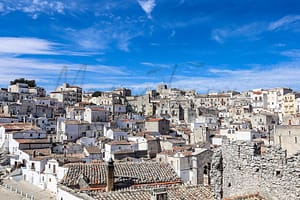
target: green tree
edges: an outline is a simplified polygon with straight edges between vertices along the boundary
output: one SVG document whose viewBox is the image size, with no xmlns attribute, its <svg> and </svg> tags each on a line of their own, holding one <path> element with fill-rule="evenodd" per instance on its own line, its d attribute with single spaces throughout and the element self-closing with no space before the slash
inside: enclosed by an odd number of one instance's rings
<svg viewBox="0 0 300 200">
<path fill-rule="evenodd" d="M 101 96 L 102 92 L 100 91 L 95 91 L 92 95 L 92 97 L 96 97 Z"/>
<path fill-rule="evenodd" d="M 12 81 L 10 81 L 10 85 L 13 85 L 17 83 L 24 83 L 28 84 L 29 87 L 36 87 L 36 83 L 35 80 L 28 80 L 24 78 L 18 78 L 20 79 L 16 79 Z"/>
</svg>

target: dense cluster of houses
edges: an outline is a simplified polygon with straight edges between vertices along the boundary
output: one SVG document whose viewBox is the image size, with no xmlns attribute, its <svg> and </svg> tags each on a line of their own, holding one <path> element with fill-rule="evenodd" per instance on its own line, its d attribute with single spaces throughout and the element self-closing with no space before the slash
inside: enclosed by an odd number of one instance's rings
<svg viewBox="0 0 300 200">
<path fill-rule="evenodd" d="M 277 144 L 286 149 L 289 155 L 299 150 L 298 137 L 300 142 L 300 95 L 288 88 L 258 89 L 243 92 L 230 91 L 217 93 L 199 94 L 192 90 L 182 90 L 168 87 L 164 84 L 158 85 L 156 90 L 147 91 L 144 95 L 134 96 L 129 89 L 121 88 L 106 92 L 86 93 L 80 87 L 70 85 L 66 83 L 47 95 L 42 87 L 30 87 L 25 83 L 16 83 L 0 90 L 0 131 L 1 163 L 6 171 L 6 176 L 18 180 L 22 180 L 54 193 L 59 200 L 74 199 L 126 199 L 130 195 L 147 199 L 180 199 L 187 195 L 191 197 L 186 199 L 213 199 L 213 195 L 209 188 L 210 180 L 211 158 L 215 147 L 220 146 L 225 138 L 231 140 L 260 141 L 266 144 Z"/>
</svg>

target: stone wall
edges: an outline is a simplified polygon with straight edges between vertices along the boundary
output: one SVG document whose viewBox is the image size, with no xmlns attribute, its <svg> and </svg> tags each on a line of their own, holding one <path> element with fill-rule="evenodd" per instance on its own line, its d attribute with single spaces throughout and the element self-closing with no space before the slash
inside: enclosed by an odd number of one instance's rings
<svg viewBox="0 0 300 200">
<path fill-rule="evenodd" d="M 293 199 L 300 199 L 300 153 L 294 155 L 289 157 L 286 156 L 286 151 L 277 146 L 264 146 L 260 143 L 246 142 L 238 141 L 230 142 L 226 140 L 221 147 L 215 150 L 212 160 L 211 181 L 215 196 L 216 199 L 228 198 L 243 195 L 260 193 L 264 198 L 272 200 Z"/>
</svg>

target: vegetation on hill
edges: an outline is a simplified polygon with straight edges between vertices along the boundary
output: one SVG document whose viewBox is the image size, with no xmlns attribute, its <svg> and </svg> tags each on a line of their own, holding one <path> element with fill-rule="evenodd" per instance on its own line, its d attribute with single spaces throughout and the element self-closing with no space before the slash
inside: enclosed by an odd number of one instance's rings
<svg viewBox="0 0 300 200">
<path fill-rule="evenodd" d="M 95 91 L 92 95 L 92 97 L 96 97 L 101 96 L 102 92 L 99 91 Z"/>
<path fill-rule="evenodd" d="M 13 85 L 17 83 L 24 83 L 28 84 L 29 87 L 36 87 L 36 83 L 35 80 L 28 80 L 24 78 L 18 78 L 20 79 L 16 79 L 12 81 L 10 81 L 10 85 Z"/>
</svg>

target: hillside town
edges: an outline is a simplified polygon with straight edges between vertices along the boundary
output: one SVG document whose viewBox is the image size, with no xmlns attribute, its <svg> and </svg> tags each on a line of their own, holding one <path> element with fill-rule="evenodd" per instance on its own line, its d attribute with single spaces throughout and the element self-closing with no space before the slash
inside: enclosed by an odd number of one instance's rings
<svg viewBox="0 0 300 200">
<path fill-rule="evenodd" d="M 87 200 L 102 199 L 114 200 L 121 199 L 169 200 L 212 199 L 300 199 L 300 144 L 300 93 L 288 88 L 253 89 L 248 91 L 227 91 L 215 93 L 200 94 L 193 90 L 170 88 L 165 84 L 159 84 L 156 89 L 150 90 L 141 95 L 133 95 L 129 88 L 120 88 L 109 91 L 86 92 L 79 86 L 64 83 L 53 91 L 47 91 L 32 80 L 16 79 L 10 83 L 8 88 L 0 88 L 0 139 L 1 189 L 27 199 Z M 27 191 L 24 185 L 30 188 Z"/>
</svg>

